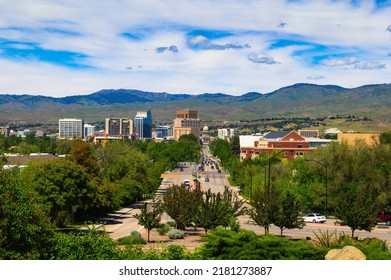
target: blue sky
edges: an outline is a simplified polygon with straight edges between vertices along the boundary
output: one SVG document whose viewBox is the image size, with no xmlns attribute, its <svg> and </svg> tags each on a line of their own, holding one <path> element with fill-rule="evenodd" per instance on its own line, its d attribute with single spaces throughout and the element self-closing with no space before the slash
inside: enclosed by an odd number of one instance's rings
<svg viewBox="0 0 391 280">
<path fill-rule="evenodd" d="M 391 78 L 391 1 L 329 0 L 272 0 L 268 1 L 234 0 L 159 0 L 138 1 L 132 0 L 95 1 L 63 0 L 1 0 L 0 8 L 0 93 L 63 96 L 91 93 L 106 88 L 122 88 L 174 93 L 187 93 L 222 92 L 234 95 L 239 95 L 252 91 L 267 93 L 282 87 L 298 83 L 333 84 L 345 87 L 357 87 L 365 84 L 390 83 Z"/>
</svg>

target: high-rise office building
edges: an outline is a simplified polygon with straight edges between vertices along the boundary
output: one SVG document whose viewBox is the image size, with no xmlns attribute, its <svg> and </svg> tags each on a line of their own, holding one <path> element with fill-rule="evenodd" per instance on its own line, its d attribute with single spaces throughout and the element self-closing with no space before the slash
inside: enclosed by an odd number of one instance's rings
<svg viewBox="0 0 391 280">
<path fill-rule="evenodd" d="M 84 123 L 82 119 L 68 118 L 64 119 L 59 119 L 59 139 L 83 139 L 84 135 L 83 134 Z"/>
<path fill-rule="evenodd" d="M 146 112 L 137 112 L 137 113 L 134 120 L 135 128 L 136 138 L 142 140 L 147 139 L 151 139 L 152 137 L 152 118 L 151 109 L 149 108 L 150 109 Z"/>
<path fill-rule="evenodd" d="M 192 110 L 186 109 L 184 110 L 178 110 L 176 113 L 176 117 L 174 120 L 174 125 L 173 132 L 175 141 L 176 140 L 178 140 L 182 135 L 193 134 L 198 138 L 200 137 L 200 119 L 198 119 L 198 115 L 196 110 Z"/>
<path fill-rule="evenodd" d="M 133 133 L 133 120 L 125 118 L 106 118 L 105 126 L 105 130 L 108 136 L 115 136 L 130 137 Z"/>
</svg>

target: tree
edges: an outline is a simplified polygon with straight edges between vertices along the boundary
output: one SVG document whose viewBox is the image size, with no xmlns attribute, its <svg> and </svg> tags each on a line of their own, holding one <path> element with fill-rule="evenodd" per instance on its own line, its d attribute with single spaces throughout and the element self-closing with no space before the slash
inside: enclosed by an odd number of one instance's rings
<svg viewBox="0 0 391 280">
<path fill-rule="evenodd" d="M 39 196 L 42 203 L 47 206 L 49 216 L 51 220 L 52 224 L 63 225 L 72 212 L 72 206 L 77 205 L 79 214 L 86 214 L 89 209 L 94 206 L 94 202 L 96 197 L 96 191 L 89 182 L 87 176 L 80 166 L 64 159 L 54 160 L 56 161 L 44 162 L 34 162 L 28 165 L 21 173 L 24 184 L 40 195 Z"/>
<path fill-rule="evenodd" d="M 351 237 L 354 237 L 355 230 L 365 230 L 370 232 L 374 226 L 376 219 L 377 210 L 376 209 L 376 204 L 374 200 L 373 193 L 369 187 L 356 185 L 352 184 L 345 184 L 340 187 L 339 192 L 337 197 L 336 212 L 336 216 L 344 223 L 351 228 Z"/>
<path fill-rule="evenodd" d="M 115 260 L 122 259 L 122 256 L 126 250 L 120 249 L 115 242 L 111 239 L 107 233 L 98 230 L 94 228 L 89 228 L 91 229 L 81 231 L 76 234 L 72 233 L 68 234 L 64 233 L 57 233 L 56 235 L 52 259 L 59 260 Z"/>
<path fill-rule="evenodd" d="M 273 224 L 280 228 L 280 234 L 282 237 L 284 229 L 290 229 L 299 228 L 301 229 L 305 224 L 303 221 L 299 220 L 300 211 L 301 207 L 300 203 L 296 196 L 292 193 L 288 191 L 287 193 L 280 198 L 279 202 L 276 208 L 277 208 L 274 214 Z"/>
<path fill-rule="evenodd" d="M 230 204 L 228 200 L 224 199 L 224 196 L 220 193 L 212 193 L 210 189 L 208 191 L 203 193 L 203 198 L 201 201 L 196 213 L 194 217 L 194 221 L 196 226 L 204 228 L 206 234 L 210 229 L 214 229 L 220 225 L 228 227 L 229 219 L 232 215 L 232 209 Z"/>
<path fill-rule="evenodd" d="M 8 171 L 0 171 L 0 259 L 11 259 L 15 260 L 20 259 L 50 259 L 54 242 L 54 232 L 47 217 L 44 206 L 38 202 L 37 197 L 27 188 L 22 185 L 17 178 Z"/>
<path fill-rule="evenodd" d="M 381 144 L 386 144 L 391 145 L 391 131 L 387 131 L 385 132 L 384 132 L 380 134 L 380 138 L 379 139 Z"/>
<path fill-rule="evenodd" d="M 192 190 L 188 188 L 183 184 L 179 186 L 175 185 L 167 189 L 163 196 L 163 202 L 162 206 L 164 211 L 175 221 L 178 229 L 184 229 L 188 224 L 194 220 L 194 216 L 201 202 L 202 198 L 202 192 L 196 190 Z"/>
<path fill-rule="evenodd" d="M 147 241 L 150 242 L 150 231 L 155 228 L 158 228 L 160 224 L 161 219 L 162 209 L 160 205 L 160 203 L 154 201 L 152 204 L 144 203 L 141 209 L 141 213 L 133 216 L 135 218 L 139 221 L 138 223 L 143 226 L 147 230 L 148 234 L 148 238 Z"/>
<path fill-rule="evenodd" d="M 54 150 L 56 155 L 65 155 L 70 153 L 72 146 L 75 141 L 76 140 L 63 139 L 61 140 L 56 140 L 54 144 L 55 148 Z"/>
<path fill-rule="evenodd" d="M 258 225 L 264 227 L 265 231 L 265 233 L 267 233 L 267 229 L 271 222 L 268 216 L 269 211 L 267 210 L 268 205 L 265 201 L 265 197 L 263 192 L 256 192 L 251 203 L 251 208 L 248 209 L 248 213 L 250 217 L 256 225 Z"/>
<path fill-rule="evenodd" d="M 179 139 L 178 140 L 179 142 L 188 141 L 193 142 L 197 144 L 199 144 L 199 140 L 195 135 L 191 133 L 192 134 L 187 134 L 181 135 Z"/>
<path fill-rule="evenodd" d="M 244 200 L 239 198 L 238 193 L 234 192 L 227 187 L 225 186 L 223 194 L 223 200 L 227 202 L 229 209 L 229 216 L 227 222 L 229 222 L 230 218 L 233 217 L 235 218 L 246 213 L 246 206 L 244 206 L 245 201 Z"/>
<path fill-rule="evenodd" d="M 69 160 L 83 167 L 87 174 L 94 175 L 94 176 L 98 175 L 99 169 L 96 158 L 93 154 L 92 147 L 91 143 L 83 142 L 82 140 L 78 140 L 74 142 L 70 151 L 70 155 L 66 158 Z"/>
</svg>

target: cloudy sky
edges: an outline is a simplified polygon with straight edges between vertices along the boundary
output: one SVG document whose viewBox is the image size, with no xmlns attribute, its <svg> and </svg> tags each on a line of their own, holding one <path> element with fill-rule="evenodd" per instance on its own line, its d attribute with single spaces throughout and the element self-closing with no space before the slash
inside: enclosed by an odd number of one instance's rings
<svg viewBox="0 0 391 280">
<path fill-rule="evenodd" d="M 332 84 L 348 87 L 391 82 L 391 1 L 351 0 L 199 0 L 33 0 L 0 0 L 0 93 L 60 96 L 87 94 L 103 89 L 116 89 L 121 88 L 174 93 L 189 93 L 220 92 L 239 95 L 252 91 L 267 93 L 282 87 L 298 83 Z"/>
</svg>

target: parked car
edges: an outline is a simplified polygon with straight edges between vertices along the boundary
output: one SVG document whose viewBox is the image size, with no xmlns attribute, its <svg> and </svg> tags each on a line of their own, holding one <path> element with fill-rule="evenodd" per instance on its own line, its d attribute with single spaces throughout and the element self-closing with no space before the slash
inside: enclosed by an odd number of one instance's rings
<svg viewBox="0 0 391 280">
<path fill-rule="evenodd" d="M 185 179 L 184 182 L 185 186 L 190 187 L 190 181 L 187 179 Z"/>
<path fill-rule="evenodd" d="M 391 212 L 387 212 L 383 211 L 379 213 L 378 213 L 377 217 L 377 221 L 379 222 L 383 222 L 387 224 L 389 226 L 391 226 Z"/>
<path fill-rule="evenodd" d="M 209 178 L 207 177 L 205 177 L 205 182 L 209 182 Z"/>
<path fill-rule="evenodd" d="M 325 223 L 326 221 L 326 217 L 318 213 L 310 213 L 303 217 L 303 221 L 305 222 L 320 223 Z"/>
</svg>

